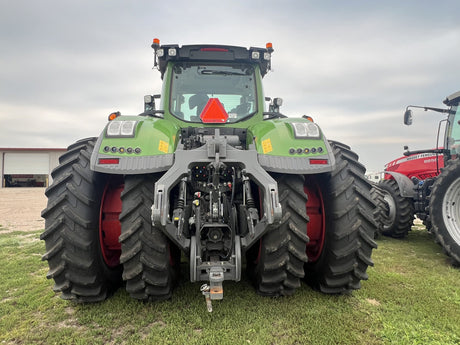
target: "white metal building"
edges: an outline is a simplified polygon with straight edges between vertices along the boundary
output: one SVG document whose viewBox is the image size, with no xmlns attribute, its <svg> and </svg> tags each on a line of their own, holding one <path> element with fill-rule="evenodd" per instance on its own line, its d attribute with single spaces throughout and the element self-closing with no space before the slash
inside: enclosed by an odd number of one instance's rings
<svg viewBox="0 0 460 345">
<path fill-rule="evenodd" d="M 51 172 L 59 163 L 58 158 L 67 150 L 60 148 L 0 148 L 0 173 L 1 181 L 0 188 L 9 187 L 47 187 L 52 181 Z"/>
<path fill-rule="evenodd" d="M 377 183 L 382 180 L 384 176 L 384 172 L 370 172 L 366 173 L 366 178 L 371 181 Z"/>
</svg>

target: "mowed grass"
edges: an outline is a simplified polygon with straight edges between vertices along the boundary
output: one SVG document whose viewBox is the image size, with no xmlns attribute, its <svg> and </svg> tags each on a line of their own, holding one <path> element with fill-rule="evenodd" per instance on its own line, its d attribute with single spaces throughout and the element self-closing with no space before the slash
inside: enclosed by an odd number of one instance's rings
<svg viewBox="0 0 460 345">
<path fill-rule="evenodd" d="M 0 344 L 245 344 L 460 344 L 460 270 L 449 265 L 447 258 L 433 241 L 432 236 L 423 229 L 414 227 L 408 238 L 403 240 L 378 238 L 379 247 L 372 256 L 376 266 L 368 269 L 369 280 L 362 283 L 362 288 L 350 295 L 340 296 L 323 295 L 304 285 L 292 297 L 275 299 L 258 296 L 246 278 L 240 283 L 224 282 L 224 301 L 213 302 L 214 312 L 207 313 L 204 299 L 199 291 L 200 285 L 187 282 L 187 266 L 183 267 L 184 277 L 170 301 L 158 303 L 144 303 L 134 300 L 122 289 L 103 303 L 81 305 L 60 299 L 52 290 L 53 282 L 46 279 L 47 263 L 40 260 L 44 250 L 44 243 L 38 239 L 41 232 L 25 233 L 18 232 L 4 233 L 0 227 Z"/>
</svg>

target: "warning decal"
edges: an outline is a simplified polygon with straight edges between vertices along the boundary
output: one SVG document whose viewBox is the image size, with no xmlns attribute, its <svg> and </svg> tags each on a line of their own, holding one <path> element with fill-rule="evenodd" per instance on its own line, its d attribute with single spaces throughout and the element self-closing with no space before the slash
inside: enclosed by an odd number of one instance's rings
<svg viewBox="0 0 460 345">
<path fill-rule="evenodd" d="M 264 154 L 271 152 L 273 150 L 270 138 L 267 139 L 262 141 L 262 149 Z"/>
</svg>

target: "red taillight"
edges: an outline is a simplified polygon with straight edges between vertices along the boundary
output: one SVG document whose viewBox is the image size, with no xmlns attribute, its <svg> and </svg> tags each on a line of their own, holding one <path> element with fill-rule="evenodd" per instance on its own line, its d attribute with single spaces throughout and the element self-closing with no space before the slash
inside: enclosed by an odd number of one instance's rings
<svg viewBox="0 0 460 345">
<path fill-rule="evenodd" d="M 222 48 L 213 47 L 209 47 L 207 48 L 203 48 L 199 49 L 202 51 L 206 51 L 210 52 L 208 51 L 219 52 L 228 52 L 228 49 Z"/>
<path fill-rule="evenodd" d="M 309 161 L 311 165 L 326 165 L 328 164 L 328 160 L 326 159 L 317 159 L 311 158 Z"/>
<path fill-rule="evenodd" d="M 200 115 L 200 119 L 201 119 L 203 123 L 224 123 L 228 120 L 228 115 L 223 106 L 220 102 L 218 98 L 210 98 Z"/>
<path fill-rule="evenodd" d="M 99 164 L 119 164 L 119 158 L 100 158 L 99 160 Z"/>
</svg>

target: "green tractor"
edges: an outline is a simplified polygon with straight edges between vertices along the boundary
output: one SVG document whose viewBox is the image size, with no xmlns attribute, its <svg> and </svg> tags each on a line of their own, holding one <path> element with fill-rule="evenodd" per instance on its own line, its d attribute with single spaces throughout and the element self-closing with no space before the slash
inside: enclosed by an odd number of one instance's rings
<svg viewBox="0 0 460 345">
<path fill-rule="evenodd" d="M 187 261 L 189 267 L 182 272 L 193 282 L 202 281 L 201 291 L 207 300 L 208 310 L 212 310 L 211 301 L 223 298 L 223 281 L 240 281 L 243 272 L 247 273 L 259 294 L 269 296 L 292 295 L 303 280 L 325 293 L 345 293 L 360 288 L 360 281 L 367 279 L 366 268 L 372 264 L 371 254 L 376 245 L 373 239 L 377 226 L 374 216 L 376 205 L 371 196 L 371 186 L 364 176 L 365 168 L 347 145 L 327 140 L 318 125 L 310 117 L 288 118 L 280 113 L 281 99 L 264 98 L 261 79 L 270 71 L 272 45 L 262 48 L 215 45 L 162 45 L 154 39 L 154 63 L 163 78 L 162 94 L 144 96 L 144 112 L 136 116 L 110 115 L 108 123 L 98 138 L 78 140 L 60 158 L 60 165 L 52 172 L 53 184 L 45 191 L 49 202 L 41 214 L 45 219 L 45 229 L 40 238 L 46 242 L 46 252 L 43 257 L 51 267 L 47 276 L 55 280 L 54 291 L 60 292 L 62 298 L 82 302 L 102 301 L 124 282 L 129 295 L 140 300 L 160 300 L 169 298 L 181 275 L 181 263 Z"/>
</svg>

